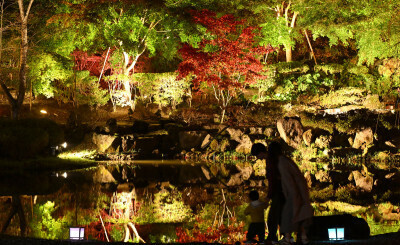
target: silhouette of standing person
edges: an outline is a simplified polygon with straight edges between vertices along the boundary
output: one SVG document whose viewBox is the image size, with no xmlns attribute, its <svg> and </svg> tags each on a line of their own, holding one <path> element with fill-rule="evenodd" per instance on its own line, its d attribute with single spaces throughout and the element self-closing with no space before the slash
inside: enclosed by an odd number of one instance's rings
<svg viewBox="0 0 400 245">
<path fill-rule="evenodd" d="M 270 142 L 268 149 L 268 154 L 276 163 L 281 179 L 281 183 L 282 189 L 285 199 L 281 215 L 280 230 L 284 237 L 278 244 L 291 244 L 291 232 L 297 232 L 297 244 L 308 244 L 307 231 L 308 227 L 310 226 L 312 221 L 313 211 L 309 198 L 309 192 L 306 180 L 305 180 L 304 176 L 296 164 L 288 157 L 283 154 L 281 146 L 278 142 Z"/>
<path fill-rule="evenodd" d="M 266 241 L 277 242 L 278 240 L 277 232 L 281 219 L 282 208 L 284 204 L 285 199 L 283 193 L 281 184 L 281 180 L 277 164 L 278 160 L 275 156 L 275 154 L 270 154 L 262 143 L 257 143 L 252 146 L 251 154 L 262 160 L 266 160 L 266 177 L 268 181 L 267 199 L 271 200 L 271 204 L 267 219 L 268 235 Z"/>
</svg>

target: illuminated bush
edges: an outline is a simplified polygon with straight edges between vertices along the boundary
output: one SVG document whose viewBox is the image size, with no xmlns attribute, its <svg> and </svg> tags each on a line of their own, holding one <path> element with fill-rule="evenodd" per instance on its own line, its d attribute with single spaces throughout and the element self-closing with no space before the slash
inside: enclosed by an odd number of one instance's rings
<svg viewBox="0 0 400 245">
<path fill-rule="evenodd" d="M 175 190 L 167 191 L 166 189 L 155 194 L 153 200 L 145 200 L 141 205 L 137 213 L 133 218 L 136 223 L 144 224 L 153 223 L 177 223 L 182 222 L 190 218 L 192 214 L 192 211 L 189 206 L 188 206 L 183 203 L 181 193 Z"/>
<path fill-rule="evenodd" d="M 177 74 L 173 73 L 137 73 L 132 77 L 136 82 L 141 95 L 142 100 L 150 102 L 154 102 L 160 105 L 160 107 L 170 105 L 174 108 L 183 101 L 184 96 L 190 96 L 190 83 L 185 79 L 177 80 L 176 78 Z"/>
<path fill-rule="evenodd" d="M 63 219 L 56 219 L 52 217 L 52 215 L 56 209 L 54 202 L 49 201 L 44 204 L 39 204 L 34 206 L 32 220 L 30 226 L 33 236 L 38 238 L 51 239 L 68 239 L 68 227 L 65 227 Z"/>
</svg>

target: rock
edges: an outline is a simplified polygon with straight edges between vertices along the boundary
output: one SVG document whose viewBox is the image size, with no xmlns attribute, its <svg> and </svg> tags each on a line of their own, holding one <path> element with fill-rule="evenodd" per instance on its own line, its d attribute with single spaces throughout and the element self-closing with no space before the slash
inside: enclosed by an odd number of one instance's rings
<svg viewBox="0 0 400 245">
<path fill-rule="evenodd" d="M 125 152 L 133 150 L 135 148 L 135 144 L 134 144 L 135 142 L 133 138 L 133 136 L 126 136 L 122 137 L 121 147 L 123 152 Z"/>
<path fill-rule="evenodd" d="M 349 145 L 352 146 L 353 146 L 354 142 L 354 138 L 353 137 L 349 137 L 348 140 Z"/>
<path fill-rule="evenodd" d="M 213 139 L 209 146 L 212 151 L 218 151 L 220 150 L 219 147 L 220 149 L 218 141 L 219 140 Z"/>
<path fill-rule="evenodd" d="M 141 120 L 135 120 L 133 123 L 133 132 L 135 133 L 144 134 L 148 132 L 149 125 L 150 124 L 146 122 Z"/>
<path fill-rule="evenodd" d="M 261 127 L 250 127 L 249 130 L 250 131 L 249 134 L 257 135 L 258 134 L 263 134 L 263 131 Z"/>
<path fill-rule="evenodd" d="M 241 139 L 244 134 L 242 130 L 238 129 L 231 128 L 227 128 L 227 132 L 229 133 L 231 139 L 237 141 L 237 142 L 241 142 Z"/>
<path fill-rule="evenodd" d="M 248 135 L 243 135 L 241 138 L 241 140 L 235 150 L 237 153 L 241 153 L 248 154 L 251 152 L 251 148 L 253 144 L 252 141 Z"/>
<path fill-rule="evenodd" d="M 367 128 L 363 130 L 357 132 L 352 147 L 358 149 L 364 149 L 370 145 L 373 144 L 374 137 L 373 136 L 373 132 L 371 128 Z"/>
<path fill-rule="evenodd" d="M 372 191 L 373 185 L 374 184 L 373 177 L 368 175 L 369 174 L 363 175 L 361 172 L 357 171 L 353 171 L 352 174 L 357 187 L 363 190 L 368 192 Z"/>
<path fill-rule="evenodd" d="M 93 133 L 92 140 L 92 141 L 96 146 L 100 153 L 101 152 L 105 152 L 112 144 L 117 137 L 117 136 L 112 135 L 104 134 Z"/>
<path fill-rule="evenodd" d="M 241 177 L 243 177 L 241 173 L 237 173 L 233 175 L 232 175 L 229 180 L 227 184 L 225 185 L 230 186 L 238 186 L 242 184 L 243 182 L 243 178 Z"/>
<path fill-rule="evenodd" d="M 205 131 L 180 131 L 178 135 L 179 135 L 179 142 L 182 149 L 188 149 L 195 148 L 195 149 L 200 147 L 205 138 L 207 134 L 207 132 Z"/>
<path fill-rule="evenodd" d="M 116 182 L 116 181 L 110 172 L 103 166 L 99 166 L 96 170 L 96 171 L 93 176 L 93 182 L 96 183 L 112 183 Z"/>
<path fill-rule="evenodd" d="M 297 147 L 302 143 L 303 139 L 303 127 L 299 120 L 295 118 L 286 118 L 282 119 L 279 119 L 277 123 L 277 128 L 281 138 L 289 145 L 295 148 L 299 148 Z"/>
<path fill-rule="evenodd" d="M 256 160 L 255 164 L 253 164 L 253 168 L 254 170 L 255 176 L 265 176 L 266 174 L 266 164 L 265 160 L 258 160 L 260 159 Z"/>
<path fill-rule="evenodd" d="M 106 124 L 104 128 L 104 132 L 110 134 L 114 134 L 116 133 L 118 128 L 117 124 L 117 120 L 115 118 L 111 118 L 106 121 Z"/>
<path fill-rule="evenodd" d="M 311 145 L 313 136 L 313 132 L 312 129 L 309 129 L 303 133 L 303 140 L 306 145 L 309 146 Z"/>
<path fill-rule="evenodd" d="M 169 118 L 173 111 L 171 107 L 163 107 L 160 112 L 160 114 L 161 118 L 165 119 L 169 119 Z"/>
<path fill-rule="evenodd" d="M 315 146 L 321 149 L 329 148 L 330 144 L 332 140 L 332 136 L 330 135 L 322 135 L 318 137 L 317 137 L 315 141 Z"/>
<path fill-rule="evenodd" d="M 263 134 L 269 138 L 274 137 L 276 132 L 274 128 L 267 128 L 265 129 Z"/>
<path fill-rule="evenodd" d="M 308 187 L 311 188 L 313 184 L 313 178 L 312 174 L 308 171 L 306 172 L 305 172 L 304 176 L 306 180 L 307 184 Z"/>
<path fill-rule="evenodd" d="M 330 177 L 328 172 L 323 170 L 319 170 L 315 175 L 316 180 L 322 183 L 330 182 L 332 181 L 331 177 Z"/>
<path fill-rule="evenodd" d="M 228 128 L 227 130 L 230 136 L 231 140 L 233 140 L 239 143 L 239 144 L 236 146 L 235 151 L 239 153 L 249 154 L 251 150 L 252 142 L 251 138 L 241 130 L 240 129 Z"/>
<path fill-rule="evenodd" d="M 210 180 L 211 178 L 211 172 L 208 170 L 209 169 L 204 166 L 201 166 L 201 169 L 203 173 L 207 180 Z"/>
<path fill-rule="evenodd" d="M 248 180 L 252 174 L 253 173 L 253 169 L 251 165 L 241 166 L 238 164 L 237 163 L 236 167 L 238 171 L 239 171 L 242 176 L 243 181 L 244 180 Z"/>
<path fill-rule="evenodd" d="M 231 146 L 230 141 L 227 139 L 223 139 L 220 144 L 220 151 L 222 152 L 226 152 Z"/>
<path fill-rule="evenodd" d="M 386 145 L 390 147 L 396 148 L 400 148 L 400 137 L 395 137 L 385 142 L 385 146 Z"/>
<path fill-rule="evenodd" d="M 203 149 L 210 144 L 211 139 L 211 135 L 209 134 L 208 133 L 201 144 L 201 148 Z"/>
</svg>

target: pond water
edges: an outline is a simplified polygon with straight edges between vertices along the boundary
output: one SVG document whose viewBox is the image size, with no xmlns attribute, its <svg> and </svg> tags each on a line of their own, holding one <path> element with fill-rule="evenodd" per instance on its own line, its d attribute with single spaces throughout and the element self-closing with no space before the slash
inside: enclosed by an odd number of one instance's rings
<svg viewBox="0 0 400 245">
<path fill-rule="evenodd" d="M 69 239 L 69 227 L 85 227 L 85 239 L 109 241 L 137 241 L 138 235 L 147 242 L 166 242 L 217 241 L 229 243 L 244 240 L 247 221 L 243 211 L 247 204 L 247 194 L 250 189 L 256 189 L 263 195 L 266 189 L 265 179 L 260 176 L 248 175 L 245 170 L 249 163 L 243 163 L 240 167 L 230 164 L 217 163 L 209 164 L 173 160 L 147 161 L 143 160 L 117 164 L 109 162 L 90 168 L 70 171 L 21 173 L 12 175 L 4 173 L 0 178 L 0 207 L 3 211 L 0 215 L 1 227 L 6 228 L 5 233 L 18 236 L 23 232 L 26 236 L 53 239 Z"/>
</svg>

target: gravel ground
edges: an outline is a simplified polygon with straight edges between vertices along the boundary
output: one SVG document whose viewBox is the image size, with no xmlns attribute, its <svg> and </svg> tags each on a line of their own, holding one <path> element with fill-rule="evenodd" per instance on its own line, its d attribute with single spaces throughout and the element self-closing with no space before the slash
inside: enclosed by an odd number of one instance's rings
<svg viewBox="0 0 400 245">
<path fill-rule="evenodd" d="M 110 243 L 95 241 L 79 241 L 57 240 L 48 240 L 42 239 L 26 238 L 6 236 L 0 236 L 0 245 L 23 245 L 27 244 L 31 245 L 54 245 L 58 244 L 65 245 L 83 245 L 106 244 L 131 244 L 133 243 L 115 242 Z M 308 244 L 311 245 L 327 245 L 331 244 L 346 245 L 392 245 L 400 245 L 400 232 L 395 233 L 390 233 L 381 235 L 373 236 L 366 240 L 355 240 L 333 241 L 313 241 Z M 190 243 L 193 244 L 206 244 L 204 243 Z M 218 244 L 217 242 L 213 244 Z"/>
</svg>

